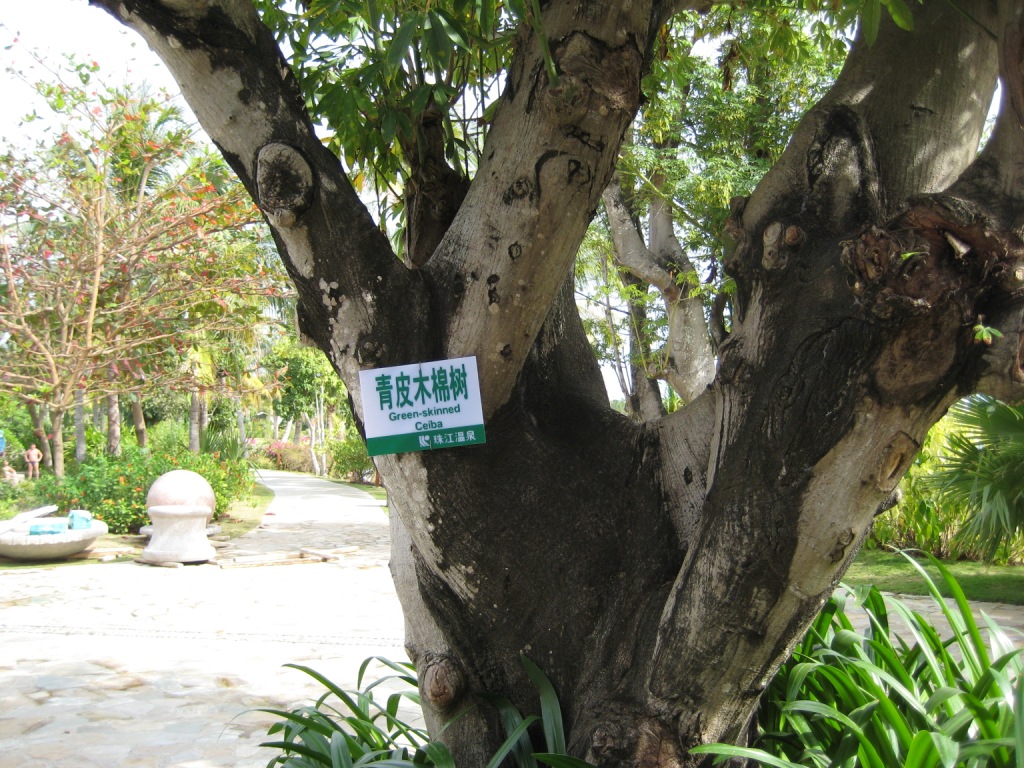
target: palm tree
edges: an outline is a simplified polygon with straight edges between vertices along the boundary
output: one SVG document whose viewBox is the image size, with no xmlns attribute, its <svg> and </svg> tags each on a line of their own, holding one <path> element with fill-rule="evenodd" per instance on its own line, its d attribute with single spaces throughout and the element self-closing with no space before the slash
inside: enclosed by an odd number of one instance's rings
<svg viewBox="0 0 1024 768">
<path fill-rule="evenodd" d="M 959 402 L 950 412 L 955 428 L 948 438 L 945 454 L 925 483 L 938 494 L 940 503 L 962 505 L 968 512 L 967 521 L 957 536 L 966 543 L 978 546 L 992 559 L 1001 546 L 1007 546 L 1024 531 L 1024 409 L 1011 406 L 987 396 L 977 395 Z"/>
</svg>

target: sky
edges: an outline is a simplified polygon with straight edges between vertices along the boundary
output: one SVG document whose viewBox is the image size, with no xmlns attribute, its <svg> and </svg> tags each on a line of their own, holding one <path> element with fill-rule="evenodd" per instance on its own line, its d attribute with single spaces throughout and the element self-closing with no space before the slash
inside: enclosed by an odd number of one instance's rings
<svg viewBox="0 0 1024 768">
<path fill-rule="evenodd" d="M 31 112 L 37 102 L 30 86 L 32 82 L 50 78 L 45 69 L 33 61 L 33 52 L 51 67 L 59 67 L 65 55 L 71 54 L 81 61 L 99 63 L 101 78 L 109 84 L 142 83 L 177 94 L 178 88 L 162 63 L 139 36 L 117 22 L 104 11 L 89 6 L 85 0 L 0 0 L 0 64 L 5 72 L 0 82 L 0 139 L 21 143 L 33 126 L 20 126 L 21 118 Z M 27 82 L 6 73 L 9 67 L 22 72 Z"/>
</svg>

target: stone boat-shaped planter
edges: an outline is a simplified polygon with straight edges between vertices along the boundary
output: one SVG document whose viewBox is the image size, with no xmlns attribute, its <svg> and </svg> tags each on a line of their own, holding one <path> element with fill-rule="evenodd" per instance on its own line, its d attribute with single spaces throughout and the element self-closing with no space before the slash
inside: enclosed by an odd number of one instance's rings
<svg viewBox="0 0 1024 768">
<path fill-rule="evenodd" d="M 56 507 L 47 507 L 20 514 L 14 519 L 4 524 L 0 538 L 0 557 L 18 560 L 58 560 L 88 549 L 98 537 L 108 533 L 108 527 L 104 522 L 92 519 L 89 528 L 71 529 L 60 533 L 35 535 L 29 533 L 32 522 L 51 512 L 56 511 Z"/>
</svg>

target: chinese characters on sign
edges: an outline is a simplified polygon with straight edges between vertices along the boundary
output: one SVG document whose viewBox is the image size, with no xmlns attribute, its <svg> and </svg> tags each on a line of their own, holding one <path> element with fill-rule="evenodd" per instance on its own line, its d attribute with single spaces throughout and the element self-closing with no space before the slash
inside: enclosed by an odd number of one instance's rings
<svg viewBox="0 0 1024 768">
<path fill-rule="evenodd" d="M 479 384 L 475 357 L 456 359 L 363 371 L 359 374 L 368 451 L 371 456 L 485 443 Z"/>
</svg>

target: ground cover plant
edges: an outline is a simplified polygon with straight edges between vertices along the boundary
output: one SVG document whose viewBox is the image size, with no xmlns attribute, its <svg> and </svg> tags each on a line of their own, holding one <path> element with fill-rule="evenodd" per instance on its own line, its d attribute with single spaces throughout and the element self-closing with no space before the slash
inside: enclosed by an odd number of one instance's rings
<svg viewBox="0 0 1024 768">
<path fill-rule="evenodd" d="M 423 727 L 410 725 L 405 718 L 411 717 L 408 705 L 418 708 L 421 704 L 416 667 L 408 662 L 397 663 L 377 656 L 365 660 L 358 671 L 356 692 L 346 691 L 316 671 L 302 665 L 287 665 L 310 675 L 325 688 L 313 705 L 290 711 L 270 709 L 259 710 L 283 718 L 269 727 L 268 736 L 280 735 L 278 740 L 265 742 L 260 745 L 279 752 L 267 763 L 267 768 L 316 768 L 321 765 L 338 768 L 368 765 L 388 766 L 392 768 L 455 768 L 455 760 L 442 738 L 431 737 Z M 507 758 L 518 768 L 539 768 L 540 763 L 559 768 L 585 768 L 591 764 L 567 755 L 565 731 L 558 697 L 550 681 L 535 663 L 525 656 L 520 660 L 536 689 L 539 715 L 524 716 L 506 697 L 479 693 L 479 701 L 489 701 L 500 713 L 506 739 L 486 763 L 486 768 L 498 768 Z M 363 686 L 364 676 L 373 661 L 395 672 Z M 385 690 L 386 699 L 382 703 L 380 686 L 396 682 L 404 684 L 404 690 Z M 532 739 L 538 740 L 544 747 L 538 752 Z M 536 724 L 532 738 L 528 730 Z"/>
<path fill-rule="evenodd" d="M 979 626 L 958 583 L 937 560 L 929 558 L 940 579 L 933 579 L 915 560 L 909 559 L 951 628 L 951 635 L 893 597 L 884 597 L 874 586 L 843 589 L 831 599 L 770 685 L 761 702 L 752 748 L 713 744 L 696 748 L 694 753 L 744 758 L 775 768 L 859 766 L 866 768 L 912 767 L 917 768 L 1020 768 L 1024 755 L 1024 669 L 1020 637 L 1013 638 L 988 619 Z M 871 622 L 863 634 L 855 631 L 845 609 L 851 599 L 865 609 Z M 953 596 L 953 606 L 942 599 L 939 584 Z"/>
</svg>

